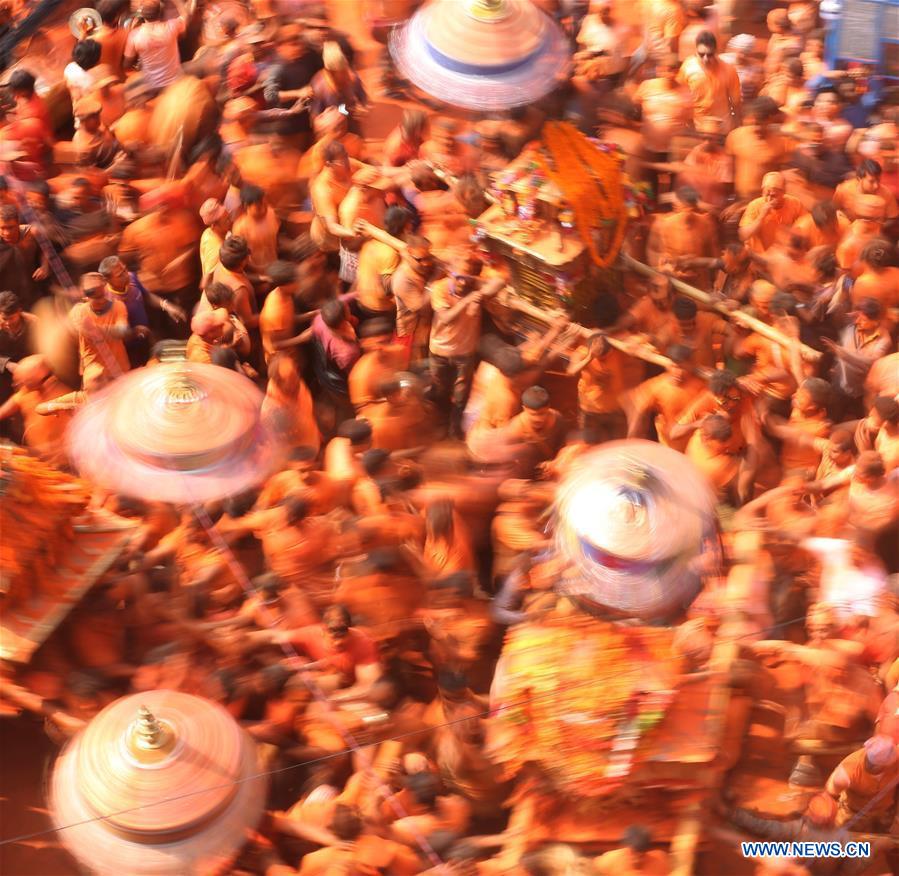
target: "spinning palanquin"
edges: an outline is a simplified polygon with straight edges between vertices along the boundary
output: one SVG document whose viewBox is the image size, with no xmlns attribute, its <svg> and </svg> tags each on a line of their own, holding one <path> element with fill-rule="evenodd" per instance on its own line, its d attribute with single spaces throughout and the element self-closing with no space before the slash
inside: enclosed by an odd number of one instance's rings
<svg viewBox="0 0 899 876">
<path fill-rule="evenodd" d="M 688 646 L 679 626 L 701 588 L 697 559 L 712 559 L 716 538 L 714 498 L 698 474 L 679 453 L 649 441 L 610 442 L 584 455 L 558 486 L 552 524 L 554 549 L 549 560 L 556 599 L 553 609 L 509 629 L 491 689 L 490 756 L 517 785 L 511 822 L 547 840 L 598 844 L 617 841 L 635 810 L 644 805 L 670 824 L 670 830 L 718 783 L 727 767 L 725 736 L 731 719 L 724 652 L 708 638 L 709 671 L 695 672 L 695 639 Z M 665 830 L 653 829 L 657 839 L 666 839 Z"/>
<path fill-rule="evenodd" d="M 622 242 L 629 213 L 634 207 L 637 194 L 629 185 L 622 171 L 622 157 L 615 146 L 588 139 L 568 123 L 550 122 L 544 127 L 541 139 L 529 145 L 516 160 L 493 177 L 493 194 L 497 202 L 478 218 L 478 235 L 486 249 L 506 264 L 514 291 L 531 303 L 548 310 L 564 310 L 579 321 L 589 322 L 590 306 L 601 289 L 614 283 L 613 266 Z"/>
<path fill-rule="evenodd" d="M 672 649 L 673 629 L 619 626 L 585 615 L 559 612 L 509 631 L 491 694 L 490 746 L 492 759 L 504 766 L 507 777 L 517 782 L 511 824 L 527 828 L 530 842 L 559 841 L 591 845 L 617 842 L 630 820 L 645 818 L 646 807 L 654 812 L 654 837 L 667 842 L 681 829 L 679 823 L 720 782 L 727 767 L 722 758 L 723 740 L 730 722 L 727 693 L 719 676 L 691 676 Z"/>
</svg>

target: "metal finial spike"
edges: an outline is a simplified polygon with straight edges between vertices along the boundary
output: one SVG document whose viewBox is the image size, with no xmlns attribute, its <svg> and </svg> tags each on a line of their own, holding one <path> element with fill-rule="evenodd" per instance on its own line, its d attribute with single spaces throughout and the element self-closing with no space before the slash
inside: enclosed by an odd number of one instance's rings
<svg viewBox="0 0 899 876">
<path fill-rule="evenodd" d="M 154 716 L 146 706 L 141 705 L 139 709 L 137 727 L 137 732 L 141 746 L 147 748 L 155 748 L 161 745 L 163 738 L 163 732 L 162 728 Z"/>
</svg>

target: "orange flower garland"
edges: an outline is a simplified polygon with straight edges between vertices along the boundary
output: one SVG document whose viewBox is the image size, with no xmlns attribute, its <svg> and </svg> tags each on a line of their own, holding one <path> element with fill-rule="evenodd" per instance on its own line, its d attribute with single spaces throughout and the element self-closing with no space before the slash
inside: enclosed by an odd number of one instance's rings
<svg viewBox="0 0 899 876">
<path fill-rule="evenodd" d="M 608 267 L 615 261 L 622 242 L 626 225 L 626 207 L 623 196 L 621 162 L 618 156 L 598 149 L 571 124 L 552 121 L 545 126 L 542 137 L 549 159 L 538 151 L 537 160 L 548 178 L 558 187 L 571 207 L 579 234 L 593 261 L 599 267 Z M 614 223 L 614 232 L 606 252 L 599 252 L 593 230 L 603 223 Z"/>
</svg>

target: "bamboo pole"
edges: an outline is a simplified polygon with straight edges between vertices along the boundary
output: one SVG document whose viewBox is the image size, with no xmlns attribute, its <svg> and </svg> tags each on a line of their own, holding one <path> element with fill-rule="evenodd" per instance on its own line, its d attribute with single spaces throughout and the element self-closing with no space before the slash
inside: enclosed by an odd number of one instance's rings
<svg viewBox="0 0 899 876">
<path fill-rule="evenodd" d="M 791 347 L 792 339 L 773 327 L 741 311 L 732 311 L 714 299 L 707 293 L 680 280 L 669 276 L 641 262 L 622 252 L 620 257 L 623 264 L 629 269 L 648 277 L 661 276 L 668 278 L 675 289 L 682 294 L 707 307 L 725 318 L 742 326 L 786 348 Z M 822 353 L 804 344 L 800 344 L 802 358 L 807 361 L 817 362 L 821 359 Z"/>
</svg>

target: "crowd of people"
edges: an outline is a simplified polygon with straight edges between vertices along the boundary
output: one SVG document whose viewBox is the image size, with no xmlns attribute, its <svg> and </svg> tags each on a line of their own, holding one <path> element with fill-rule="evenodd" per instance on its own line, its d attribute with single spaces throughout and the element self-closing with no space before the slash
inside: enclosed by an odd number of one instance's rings
<svg viewBox="0 0 899 876">
<path fill-rule="evenodd" d="M 687 456 L 716 493 L 727 566 L 705 569 L 704 589 L 685 622 L 714 632 L 725 615 L 740 629 L 741 654 L 770 680 L 782 663 L 798 667 L 797 696 L 778 736 L 794 758 L 780 779 L 806 795 L 793 821 L 739 807 L 725 789 L 715 807 L 721 824 L 745 838 L 844 839 L 861 830 L 896 867 L 899 718 L 899 205 L 899 94 L 879 89 L 871 68 L 828 69 L 817 2 L 776 3 L 764 22 L 734 18 L 732 4 L 702 0 L 646 0 L 637 25 L 612 1 L 540 3 L 571 36 L 573 74 L 545 101 L 476 123 L 408 101 L 386 138 L 366 137 L 376 113 L 386 112 L 359 48 L 325 19 L 281 17 L 263 0 L 250 19 L 197 28 L 195 4 L 141 0 L 127 25 L 128 0 L 97 0 L 101 24 L 78 38 L 53 99 L 42 97 L 26 61 L 8 77 L 0 143 L 0 423 L 5 437 L 64 469 L 66 431 L 77 408 L 128 371 L 178 357 L 239 371 L 265 391 L 261 415 L 289 447 L 288 461 L 253 492 L 192 509 L 97 490 L 95 504 L 138 525 L 127 552 L 20 674 L 23 682 L 77 726 L 123 693 L 170 687 L 219 701 L 254 736 L 273 771 L 268 814 L 237 863 L 235 873 L 497 873 L 514 786 L 490 757 L 487 698 L 506 629 L 564 609 L 547 526 L 555 486 L 593 447 L 615 439 L 653 439 Z M 508 263 L 487 250 L 472 225 L 490 202 L 491 180 L 554 117 L 621 149 L 630 179 L 651 185 L 651 203 L 628 230 L 623 250 L 654 271 L 617 270 L 579 326 L 561 307 L 546 315 L 544 331 L 508 332 L 498 315 L 511 295 Z M 569 845 L 521 846 L 520 874 L 664 874 L 673 866 L 647 814 L 607 853 Z M 757 861 L 758 874 L 862 872 L 872 861 Z M 736 872 L 739 848 L 731 843 L 707 872 Z"/>
</svg>

